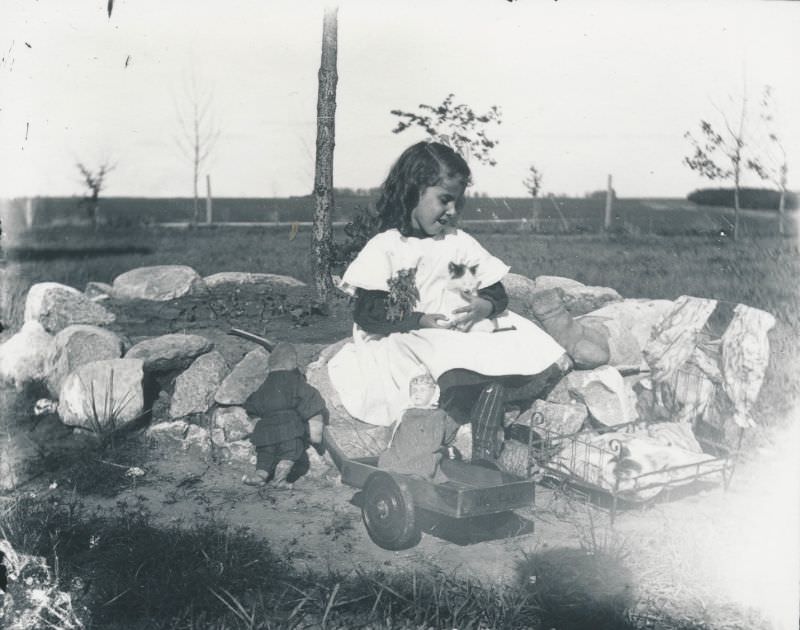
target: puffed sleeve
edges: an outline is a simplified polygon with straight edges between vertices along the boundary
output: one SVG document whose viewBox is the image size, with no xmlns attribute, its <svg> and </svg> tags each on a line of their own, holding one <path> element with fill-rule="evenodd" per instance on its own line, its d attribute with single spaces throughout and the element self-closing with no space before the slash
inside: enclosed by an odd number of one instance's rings
<svg viewBox="0 0 800 630">
<path fill-rule="evenodd" d="M 458 234 L 460 239 L 459 248 L 461 257 L 470 265 L 477 265 L 476 277 L 480 283 L 479 287 L 489 287 L 499 282 L 506 276 L 510 269 L 510 267 L 491 254 L 473 237 L 465 232 L 459 230 Z"/>
<path fill-rule="evenodd" d="M 388 280 L 392 275 L 392 271 L 389 253 L 389 244 L 387 240 L 387 233 L 380 233 L 367 242 L 364 247 L 346 269 L 338 288 L 354 297 L 357 289 L 388 291 Z"/>
</svg>

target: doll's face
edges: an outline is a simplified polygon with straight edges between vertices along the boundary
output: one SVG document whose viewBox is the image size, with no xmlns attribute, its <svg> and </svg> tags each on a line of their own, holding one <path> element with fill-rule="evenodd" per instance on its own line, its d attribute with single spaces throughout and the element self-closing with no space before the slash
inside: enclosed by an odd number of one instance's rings
<svg viewBox="0 0 800 630">
<path fill-rule="evenodd" d="M 412 406 L 416 408 L 430 407 L 436 392 L 436 388 L 434 383 L 427 381 L 420 381 L 418 382 L 412 382 L 410 386 L 410 398 Z"/>
<path fill-rule="evenodd" d="M 465 189 L 465 185 L 461 178 L 457 177 L 452 178 L 444 177 L 439 184 L 425 188 L 421 193 L 418 204 L 411 212 L 410 221 L 412 227 L 430 236 L 435 236 L 443 232 L 457 215 Z"/>
</svg>

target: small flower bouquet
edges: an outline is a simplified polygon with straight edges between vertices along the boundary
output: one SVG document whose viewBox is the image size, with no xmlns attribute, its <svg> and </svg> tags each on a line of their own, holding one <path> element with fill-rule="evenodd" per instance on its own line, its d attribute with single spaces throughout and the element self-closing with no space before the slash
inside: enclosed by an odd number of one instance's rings
<svg viewBox="0 0 800 630">
<path fill-rule="evenodd" d="M 392 321 L 398 321 L 412 312 L 419 300 L 419 293 L 415 281 L 417 268 L 410 268 L 401 270 L 388 280 L 389 293 L 387 307 L 387 320 Z"/>
</svg>

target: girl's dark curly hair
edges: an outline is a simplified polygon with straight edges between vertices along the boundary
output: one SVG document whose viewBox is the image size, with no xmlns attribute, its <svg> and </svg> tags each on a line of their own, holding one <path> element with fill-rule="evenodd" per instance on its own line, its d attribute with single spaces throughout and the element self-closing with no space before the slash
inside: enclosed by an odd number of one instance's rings
<svg viewBox="0 0 800 630">
<path fill-rule="evenodd" d="M 425 188 L 439 184 L 445 178 L 461 178 L 465 186 L 470 184 L 471 172 L 465 160 L 451 148 L 443 144 L 435 142 L 421 142 L 408 147 L 393 165 L 382 187 L 380 196 L 376 204 L 376 208 L 379 218 L 379 232 L 395 228 L 405 236 L 412 235 L 410 213 L 417 206 L 421 194 Z M 457 201 L 459 209 L 463 204 L 463 198 Z"/>
</svg>

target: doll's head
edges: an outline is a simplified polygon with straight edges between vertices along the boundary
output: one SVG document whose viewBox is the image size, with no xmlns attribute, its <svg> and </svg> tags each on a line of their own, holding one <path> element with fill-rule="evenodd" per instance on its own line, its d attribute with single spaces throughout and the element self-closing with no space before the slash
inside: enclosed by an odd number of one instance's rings
<svg viewBox="0 0 800 630">
<path fill-rule="evenodd" d="M 420 232 L 432 236 L 441 233 L 451 222 L 464 203 L 464 191 L 470 183 L 471 172 L 465 160 L 452 149 L 444 144 L 433 142 L 420 142 L 406 149 L 392 167 L 382 187 L 381 194 L 376 206 L 380 219 L 380 231 L 396 228 L 405 236 Z"/>
<path fill-rule="evenodd" d="M 430 374 L 426 373 L 412 378 L 409 385 L 409 392 L 412 407 L 417 408 L 433 407 L 433 401 L 437 391 L 437 386 L 436 382 Z"/>
<path fill-rule="evenodd" d="M 269 356 L 269 368 L 271 371 L 280 370 L 291 370 L 296 369 L 298 363 L 296 349 L 291 343 L 285 342 L 280 342 L 274 347 Z"/>
</svg>

